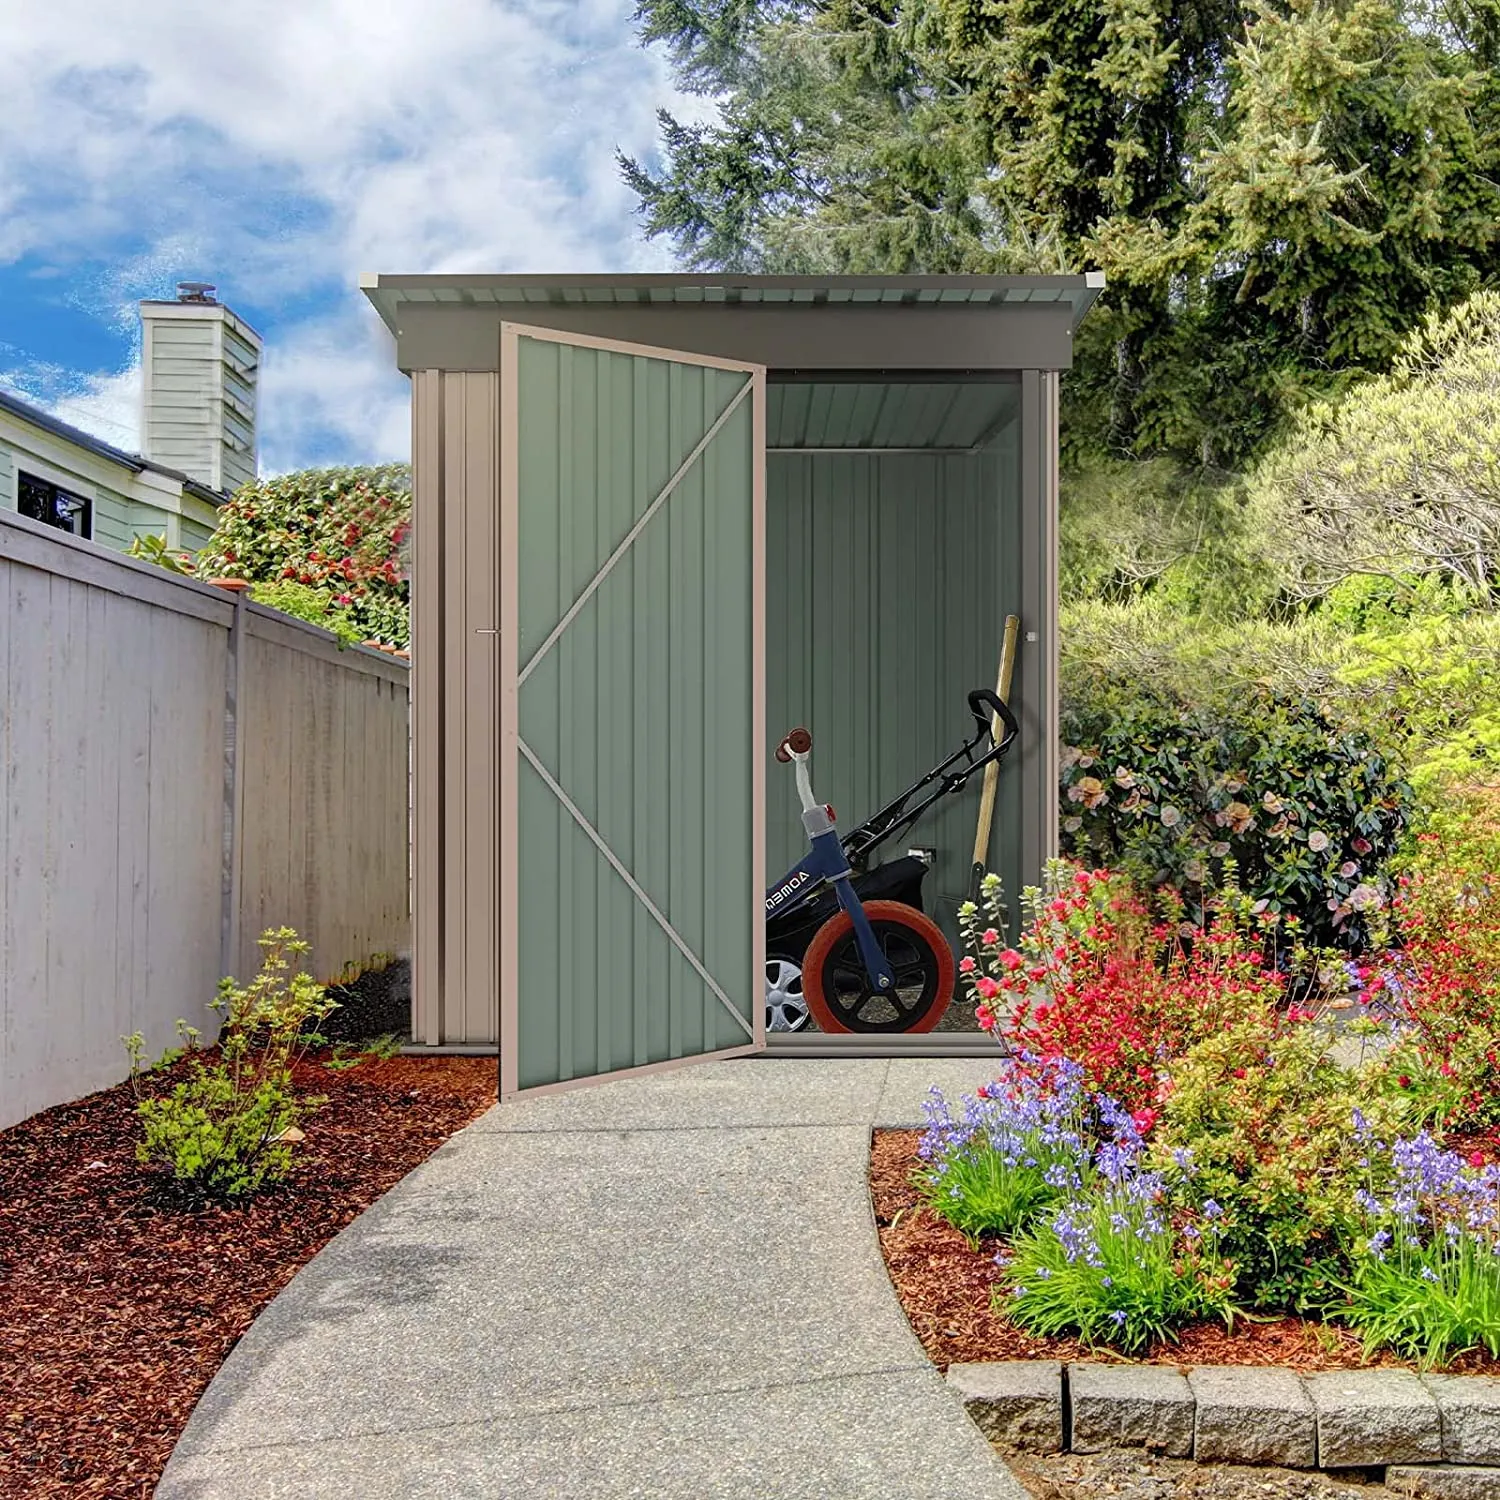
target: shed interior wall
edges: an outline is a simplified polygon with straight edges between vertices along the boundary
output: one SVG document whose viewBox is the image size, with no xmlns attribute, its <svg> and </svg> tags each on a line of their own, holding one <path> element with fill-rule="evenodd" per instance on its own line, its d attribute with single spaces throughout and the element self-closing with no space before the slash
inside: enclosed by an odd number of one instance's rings
<svg viewBox="0 0 1500 1500">
<path fill-rule="evenodd" d="M 1006 613 L 1021 613 L 1019 412 L 1013 400 L 1007 418 L 975 454 L 773 453 L 767 462 L 767 729 L 773 743 L 796 723 L 813 731 L 813 790 L 836 808 L 842 832 L 869 816 L 952 752 L 974 730 L 965 699 L 971 688 L 994 687 Z M 982 779 L 976 775 L 962 792 L 937 804 L 912 830 L 881 847 L 878 860 L 896 859 L 915 846 L 937 851 L 924 887 L 924 903 L 960 953 L 956 908 L 966 896 Z M 989 861 L 1012 896 L 1036 876 L 1022 870 L 1018 756 L 999 779 Z M 767 779 L 767 870 L 771 878 L 790 867 L 806 850 L 792 776 L 773 764 Z M 956 415 L 973 408 L 973 396 L 959 396 L 951 406 Z M 938 417 L 928 434 L 931 441 L 949 426 Z"/>
</svg>

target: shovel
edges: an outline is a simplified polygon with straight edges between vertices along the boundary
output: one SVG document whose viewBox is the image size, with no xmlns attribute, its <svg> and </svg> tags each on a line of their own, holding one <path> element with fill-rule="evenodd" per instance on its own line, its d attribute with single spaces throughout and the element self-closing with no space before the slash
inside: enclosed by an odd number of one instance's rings
<svg viewBox="0 0 1500 1500">
<path fill-rule="evenodd" d="M 997 760 L 985 767 L 970 879 L 969 899 L 976 903 L 980 900 L 981 887 L 986 871 L 994 807 L 1000 767 Z M 995 694 L 1008 705 L 1020 623 L 1019 616 L 1012 614 L 1005 618 L 1002 651 Z M 998 744 L 1002 733 L 1001 720 L 993 714 L 991 724 L 992 741 Z"/>
</svg>

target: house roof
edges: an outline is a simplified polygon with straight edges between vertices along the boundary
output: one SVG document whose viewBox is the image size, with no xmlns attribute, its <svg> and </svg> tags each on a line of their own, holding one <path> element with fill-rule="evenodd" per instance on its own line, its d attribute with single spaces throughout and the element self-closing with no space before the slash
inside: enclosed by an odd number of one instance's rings
<svg viewBox="0 0 1500 1500">
<path fill-rule="evenodd" d="M 0 410 L 8 411 L 25 421 L 67 441 L 137 472 L 150 471 L 181 481 L 185 490 L 217 506 L 223 503 L 227 496 L 179 471 L 134 454 L 128 453 L 25 402 L 5 391 L 0 389 Z"/>
<path fill-rule="evenodd" d="M 535 274 L 454 275 L 361 275 L 358 284 L 394 333 L 398 306 L 405 304 L 464 304 L 479 306 L 512 303 L 565 305 L 690 303 L 926 306 L 934 304 L 1069 303 L 1071 328 L 1075 328 L 1106 285 L 1102 272 L 1063 276 L 808 276 L 644 274 L 539 275 Z"/>
</svg>

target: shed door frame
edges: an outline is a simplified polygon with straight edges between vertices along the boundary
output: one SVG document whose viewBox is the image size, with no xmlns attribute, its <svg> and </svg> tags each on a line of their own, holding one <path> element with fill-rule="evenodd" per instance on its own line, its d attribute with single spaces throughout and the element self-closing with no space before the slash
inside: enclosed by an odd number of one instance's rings
<svg viewBox="0 0 1500 1500">
<path fill-rule="evenodd" d="M 501 1099 L 570 1090 L 618 1078 L 762 1052 L 766 1047 L 763 995 L 765 959 L 764 912 L 765 866 L 765 647 L 766 368 L 762 365 L 506 321 L 501 324 L 500 401 L 498 692 L 499 934 L 499 1038 Z M 706 970 L 520 738 L 518 692 L 528 670 L 561 635 L 570 621 L 708 447 L 721 426 L 717 422 L 654 498 L 638 522 L 611 553 L 526 666 L 519 661 L 519 436 L 520 430 L 519 345 L 522 338 L 579 348 L 740 373 L 749 377 L 744 398 L 751 403 L 752 452 L 751 457 L 751 906 L 750 1040 L 741 1045 L 525 1088 L 520 1087 L 517 1046 L 519 1022 L 519 768 L 523 753 L 580 828 L 628 885 L 666 935 L 702 974 Z M 715 984 L 720 1000 L 739 1018 Z"/>
</svg>

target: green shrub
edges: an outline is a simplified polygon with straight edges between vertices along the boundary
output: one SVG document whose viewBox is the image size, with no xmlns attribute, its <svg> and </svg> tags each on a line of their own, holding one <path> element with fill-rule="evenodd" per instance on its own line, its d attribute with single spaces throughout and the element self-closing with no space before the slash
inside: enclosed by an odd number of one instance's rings
<svg viewBox="0 0 1500 1500">
<path fill-rule="evenodd" d="M 1387 1059 L 1429 1121 L 1445 1127 L 1486 1128 L 1500 1121 L 1500 784 L 1452 791 L 1450 804 L 1438 811 L 1402 862 L 1401 887 L 1391 915 L 1392 949 L 1364 968 L 1365 1001 L 1393 1013 L 1403 1032 Z"/>
<path fill-rule="evenodd" d="M 271 584 L 257 583 L 250 588 L 250 595 L 256 602 L 327 630 L 336 635 L 340 649 L 367 639 L 361 627 L 355 624 L 347 608 L 338 604 L 336 595 L 300 583 L 284 582 Z"/>
<path fill-rule="evenodd" d="M 264 953 L 261 971 L 247 987 L 237 987 L 232 978 L 222 979 L 213 1008 L 224 1013 L 218 1055 L 211 1064 L 193 1055 L 188 1076 L 163 1097 L 139 1098 L 143 1040 L 139 1032 L 125 1039 L 145 1137 L 137 1146 L 137 1159 L 165 1169 L 188 1199 L 239 1199 L 286 1175 L 292 1160 L 286 1137 L 306 1109 L 323 1102 L 294 1096 L 291 1069 L 309 1047 L 321 1041 L 315 1025 L 337 1005 L 311 977 L 302 971 L 287 979 L 291 962 L 309 951 L 291 928 L 267 931 L 259 941 Z M 196 1051 L 198 1031 L 179 1020 L 177 1029 L 189 1052 Z M 169 1052 L 163 1062 L 181 1057 L 183 1048 Z"/>
<path fill-rule="evenodd" d="M 1353 1119 L 1365 1118 L 1372 1128 L 1393 1134 L 1410 1118 L 1410 1100 L 1386 1085 L 1386 1073 L 1379 1064 L 1351 1072 L 1328 1060 L 1326 1032 L 1299 1020 L 1286 1021 L 1268 1009 L 1199 1042 L 1169 1066 L 1171 1083 L 1152 1144 L 1152 1158 L 1162 1170 L 1185 1158 L 1194 1165 L 1187 1202 L 1215 1201 L 1223 1210 L 1222 1248 L 1236 1268 L 1236 1293 L 1256 1307 L 1307 1311 L 1324 1303 L 1347 1268 L 1358 1191 L 1369 1173 L 1349 1144 Z"/>
<path fill-rule="evenodd" d="M 298 583 L 323 592 L 343 609 L 357 637 L 403 647 L 410 641 L 405 551 L 411 523 L 410 470 L 405 464 L 381 467 L 316 469 L 279 476 L 242 487 L 220 510 L 218 528 L 198 557 L 198 572 L 243 578 L 254 584 Z"/>
<path fill-rule="evenodd" d="M 1337 725 L 1317 703 L 1251 688 L 1232 701 L 1208 707 L 1142 697 L 1133 704 L 1070 702 L 1063 711 L 1062 844 L 1067 855 L 1123 871 L 1149 887 L 1169 886 L 1182 895 L 1191 921 L 1203 922 L 1206 897 L 1222 882 L 1225 860 L 1232 857 L 1242 889 L 1267 912 L 1296 916 L 1310 945 L 1359 949 L 1367 942 L 1369 916 L 1389 899 L 1382 866 L 1397 847 L 1411 813 L 1412 791 L 1368 734 Z"/>
</svg>

